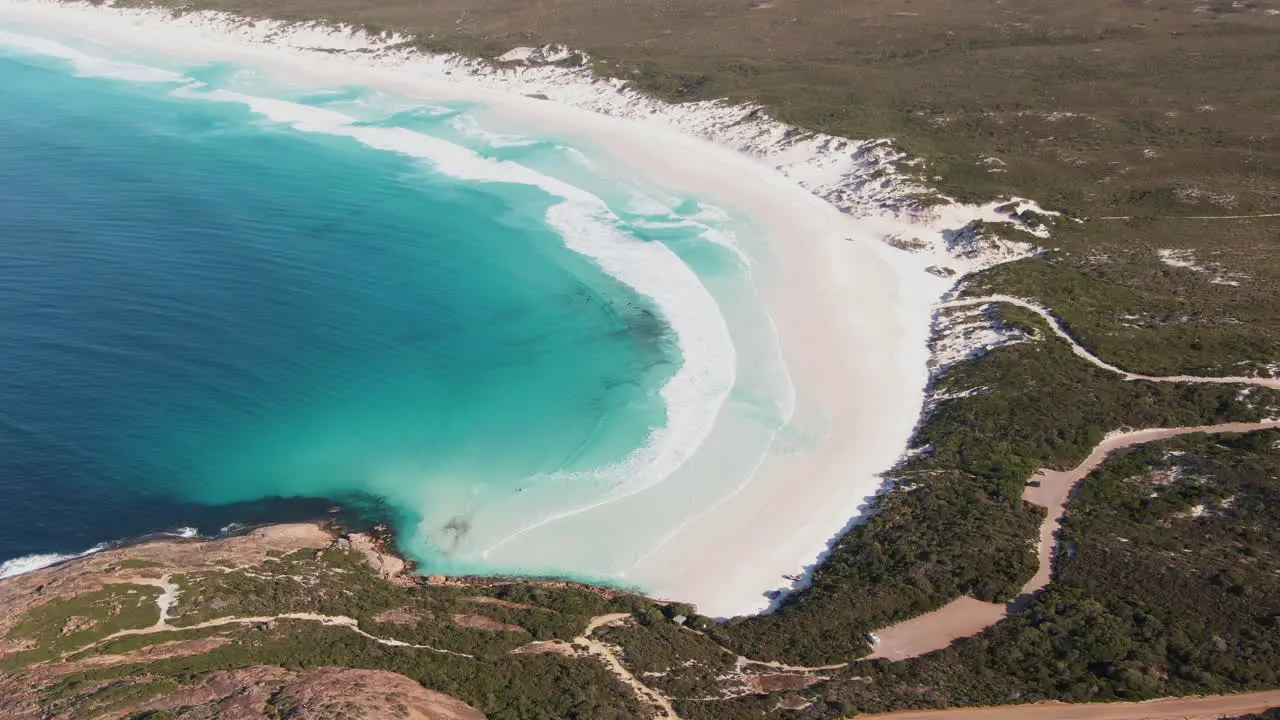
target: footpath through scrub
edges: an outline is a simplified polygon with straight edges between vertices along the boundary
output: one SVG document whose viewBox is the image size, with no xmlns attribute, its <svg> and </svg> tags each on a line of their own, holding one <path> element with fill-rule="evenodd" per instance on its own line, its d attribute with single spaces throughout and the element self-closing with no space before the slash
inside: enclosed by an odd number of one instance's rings
<svg viewBox="0 0 1280 720">
<path fill-rule="evenodd" d="M 943 303 L 940 307 L 944 309 L 1002 303 L 1012 304 L 1035 313 L 1048 322 L 1054 333 L 1068 342 L 1074 354 L 1099 367 L 1120 375 L 1126 380 L 1137 380 L 1154 382 L 1177 383 L 1225 384 L 1241 384 L 1280 389 L 1280 378 L 1268 378 L 1231 376 L 1227 377 L 1182 375 L 1174 376 L 1151 376 L 1131 372 L 1106 362 L 1079 344 L 1065 329 L 1057 318 L 1047 309 L 1030 301 L 1018 297 L 1003 295 L 991 295 L 977 298 L 966 298 Z"/>
</svg>

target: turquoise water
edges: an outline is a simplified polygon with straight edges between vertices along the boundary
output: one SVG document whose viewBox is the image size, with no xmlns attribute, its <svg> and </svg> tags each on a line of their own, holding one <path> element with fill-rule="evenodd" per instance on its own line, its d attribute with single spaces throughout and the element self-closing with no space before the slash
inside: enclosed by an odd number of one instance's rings
<svg viewBox="0 0 1280 720">
<path fill-rule="evenodd" d="M 391 513 L 405 545 L 429 571 L 520 570 L 486 567 L 480 551 L 528 525 L 660 483 L 702 440 L 735 383 L 735 346 L 711 293 L 743 293 L 747 267 L 727 236 L 731 220 L 694 200 L 602 175 L 562 141 L 492 135 L 475 122 L 476 105 L 414 102 L 359 88 L 293 88 L 232 64 L 164 68 L 106 61 L 92 51 L 0 32 L 0 428 L 0 561 L 35 553 L 71 553 L 102 542 L 190 525 L 210 534 L 227 524 L 312 517 L 331 502 Z M 754 412 L 773 412 L 776 402 L 759 397 Z"/>
</svg>

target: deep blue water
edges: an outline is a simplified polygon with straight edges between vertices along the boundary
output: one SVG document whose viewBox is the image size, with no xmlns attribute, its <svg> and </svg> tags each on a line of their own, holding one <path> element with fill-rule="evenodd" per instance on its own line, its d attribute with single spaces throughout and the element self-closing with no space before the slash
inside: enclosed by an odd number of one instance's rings
<svg viewBox="0 0 1280 720">
<path fill-rule="evenodd" d="M 64 61 L 0 48 L 0 542 L 0 561 L 35 553 L 79 551 L 100 542 L 192 525 L 208 535 L 227 524 L 314 517 L 330 504 L 385 499 L 390 512 L 408 522 L 421 515 L 422 486 L 444 483 L 479 497 L 523 492 L 530 477 L 579 472 L 621 460 L 668 417 L 659 391 L 681 364 L 669 325 L 653 303 L 601 269 L 591 258 L 572 251 L 545 215 L 560 199 L 531 184 L 476 183 L 445 174 L 407 155 L 380 151 L 342 134 L 297 131 L 237 102 L 214 101 L 209 86 L 174 96 L 181 82 L 137 82 L 76 75 Z M 448 112 L 363 118 L 368 126 L 433 128 L 461 143 Z M 568 162 L 554 143 L 538 143 L 500 151 L 544 165 Z M 292 98 L 291 108 L 340 107 L 354 99 L 340 93 Z M 212 84 L 227 68 L 211 67 L 193 75 Z"/>
</svg>

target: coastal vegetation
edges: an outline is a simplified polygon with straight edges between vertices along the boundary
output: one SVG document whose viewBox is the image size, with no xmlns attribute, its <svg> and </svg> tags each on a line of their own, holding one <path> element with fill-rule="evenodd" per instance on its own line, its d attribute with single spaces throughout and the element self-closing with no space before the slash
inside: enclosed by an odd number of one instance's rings
<svg viewBox="0 0 1280 720">
<path fill-rule="evenodd" d="M 321 626 L 303 621 L 281 621 L 272 625 L 240 630 L 232 635 L 234 642 L 197 655 L 147 663 L 121 665 L 75 673 L 54 684 L 44 698 L 47 709 L 55 713 L 67 707 L 83 707 L 106 687 L 149 686 L 160 678 L 183 684 L 197 683 L 211 672 L 262 665 L 276 666 L 289 670 L 320 667 L 336 667 L 386 669 L 414 679 L 426 686 L 467 701 L 492 718 L 599 718 L 606 719 L 635 717 L 638 709 L 629 692 L 595 663 L 568 660 L 553 654 L 508 654 L 479 662 L 445 654 L 387 647 L 343 629 Z"/>
<path fill-rule="evenodd" d="M 156 602 L 160 589 L 145 585 L 119 584 L 96 591 L 45 603 L 24 614 L 5 636 L 6 640 L 16 643 L 24 649 L 0 658 L 0 670 L 55 658 L 68 651 L 94 642 L 118 631 L 147 627 L 156 622 L 159 618 Z"/>
<path fill-rule="evenodd" d="M 654 602 L 624 592 L 607 599 L 600 592 L 570 585 L 560 587 L 497 582 L 487 587 L 462 587 L 449 585 L 405 586 L 388 583 L 374 572 L 358 554 L 335 548 L 322 551 L 301 550 L 275 558 L 257 568 L 180 574 L 171 578 L 182 590 L 171 612 L 170 624 L 182 628 L 225 617 L 259 617 L 295 613 L 308 613 L 355 618 L 362 629 L 374 635 L 414 645 L 422 645 L 462 655 L 493 658 L 533 641 L 560 640 L 566 642 L 581 634 L 592 617 L 613 612 L 642 613 L 654 606 Z M 473 624 L 512 627 L 512 631 L 496 632 L 459 623 L 459 616 L 487 621 Z"/>
<path fill-rule="evenodd" d="M 340 2 L 300 5 L 290 0 L 201 0 L 181 6 L 298 20 L 318 18 L 414 36 L 422 49 L 492 57 L 514 46 L 558 41 L 591 53 L 594 72 L 623 78 L 663 99 L 759 102 L 774 116 L 803 128 L 856 138 L 885 136 L 926 163 L 910 173 L 954 198 L 978 201 L 1013 195 L 1031 197 L 1084 221 L 1055 223 L 1051 249 L 1036 257 L 998 267 L 965 281 L 968 294 L 999 292 L 1033 298 L 1052 309 L 1070 332 L 1100 357 L 1132 371 L 1156 374 L 1266 374 L 1280 351 L 1280 310 L 1269 298 L 1279 269 L 1264 249 L 1277 232 L 1274 218 L 1234 218 L 1275 210 L 1280 162 L 1265 80 L 1277 59 L 1262 6 L 1211 4 L 1203 8 L 1029 4 L 942 9 L 929 1 L 904 12 L 896 3 L 870 2 L 853 9 L 821 0 L 786 4 L 585 7 L 581 0 L 557 2 L 557 11 L 455 0 L 429 5 L 388 0 L 356 6 Z M 988 391 L 942 403 L 922 426 L 916 444 L 929 451 L 901 468 L 898 489 L 880 498 L 870 520 L 843 537 L 815 575 L 813 589 L 790 596 L 776 615 L 736 622 L 715 631 L 718 640 L 745 654 L 810 663 L 846 661 L 868 650 L 864 633 L 967 594 L 985 600 L 1008 600 L 1035 567 L 1029 545 L 1041 511 L 1020 502 L 1021 485 L 1035 468 L 1073 465 L 1106 432 L 1117 428 L 1255 419 L 1269 392 L 1239 399 L 1234 388 L 1127 382 L 1082 362 L 1054 340 L 1006 348 L 951 371 L 940 386 Z M 1172 247 L 1196 261 L 1172 266 L 1159 252 Z"/>
<path fill-rule="evenodd" d="M 725 630 L 691 613 L 693 608 L 567 584 L 497 582 L 490 584 L 394 584 L 338 541 L 326 549 L 279 554 L 256 565 L 209 571 L 230 578 L 219 584 L 185 582 L 195 571 L 171 576 L 199 599 L 172 607 L 175 625 L 190 625 L 198 618 L 260 618 L 249 622 L 117 637 L 101 643 L 102 633 L 149 627 L 157 620 L 155 587 L 123 583 L 38 604 L 11 622 L 5 643 L 41 638 L 51 653 L 37 657 L 9 654 L 0 686 L 28 682 L 41 660 L 62 657 L 65 669 L 37 686 L 37 703 L 46 717 L 95 715 L 152 705 L 203 686 L 221 673 L 275 667 L 292 673 L 325 666 L 390 671 L 466 702 L 492 718 L 644 718 L 647 704 L 581 646 L 581 633 L 601 617 L 623 619 L 600 626 L 591 636 L 611 649 L 632 676 L 668 699 L 687 720 L 757 718 L 824 720 L 893 709 L 1022 703 L 1050 699 L 1085 702 L 1238 692 L 1280 684 L 1280 430 L 1237 435 L 1189 435 L 1119 451 L 1085 479 L 1071 500 L 1052 584 L 1008 619 L 951 647 L 906 661 L 857 661 L 816 668 L 763 664 L 760 657 L 740 657 L 717 641 Z M 279 614 L 339 613 L 359 618 L 357 629 Z M 99 614 L 104 623 L 93 635 L 66 628 L 77 613 Z M 267 590 L 262 578 L 308 589 L 298 593 Z M 460 626 L 463 616 L 489 618 L 487 629 Z M 199 709 L 163 706 L 171 718 Z M 790 612 L 801 630 L 806 610 Z"/>
<path fill-rule="evenodd" d="M 569 650 L 569 641 L 582 633 L 593 614 L 634 611 L 642 616 L 656 604 L 643 598 L 566 585 L 515 585 L 499 582 L 476 585 L 397 584 L 382 578 L 362 556 L 338 540 L 330 548 L 274 554 L 260 563 L 229 568 L 222 562 L 208 564 L 221 569 L 165 575 L 180 589 L 179 600 L 169 608 L 169 629 L 157 628 L 159 587 L 120 582 L 99 590 L 52 598 L 17 617 L 2 638 L 5 645 L 34 648 L 4 655 L 0 682 L 10 693 L 32 679 L 30 669 L 42 661 L 57 660 L 61 669 L 34 693 L 43 715 L 98 716 L 201 686 L 212 674 L 258 666 L 297 670 L 328 667 L 380 669 L 398 673 L 479 708 L 490 718 L 631 718 L 640 712 L 635 697 L 597 662 Z M 155 561 L 105 565 L 111 573 L 159 566 Z M 355 617 L 355 629 L 307 618 Z M 552 640 L 551 650 L 513 653 L 523 646 L 538 647 L 536 640 Z M 138 633 L 106 637 L 130 629 Z M 169 708 L 178 718 L 183 708 Z M 671 606 L 668 613 L 689 607 Z"/>
<path fill-rule="evenodd" d="M 1027 703 L 1050 699 L 1077 702 L 1148 699 L 1161 696 L 1236 692 L 1280 686 L 1280 437 L 1279 431 L 1260 431 L 1244 435 L 1192 436 L 1140 446 L 1116 454 L 1084 481 L 1069 505 L 1053 584 L 1024 609 L 981 634 L 922 657 L 894 664 L 883 660 L 859 662 L 804 694 L 813 704 L 796 718 L 829 718 L 901 708 Z M 683 717 L 727 719 L 771 716 L 762 697 L 680 704 Z"/>
<path fill-rule="evenodd" d="M 935 392 L 958 394 L 977 387 L 984 390 L 937 403 L 914 439 L 921 452 L 896 471 L 896 488 L 881 496 L 871 517 L 841 538 L 814 574 L 812 586 L 787 598 L 776 613 L 733 621 L 712 631 L 714 636 L 743 655 L 806 665 L 846 662 L 868 652 L 867 632 L 937 608 L 962 594 L 988 601 L 1009 601 L 1036 570 L 1033 542 L 1044 511 L 1020 499 L 1029 477 L 1039 468 L 1067 469 L 1081 462 L 1108 431 L 1126 427 L 1173 427 L 1261 419 L 1280 405 L 1280 394 L 1262 388 L 1246 394 L 1231 386 L 1127 381 L 1072 354 L 1067 343 L 1052 334 L 1042 319 L 1020 308 L 1002 305 L 997 311 L 1003 324 L 1034 332 L 1036 341 L 1003 346 L 980 358 L 956 365 L 936 381 Z"/>
<path fill-rule="evenodd" d="M 658 621 L 605 628 L 597 634 L 604 641 L 618 646 L 622 652 L 622 660 L 633 673 L 643 678 L 646 683 L 670 697 L 696 698 L 718 696 L 722 682 L 720 678 L 736 665 L 736 657 L 705 636 L 668 622 Z"/>
<path fill-rule="evenodd" d="M 1088 478 L 1071 501 L 1053 584 L 1012 618 L 944 650 L 904 662 L 856 661 L 871 649 L 865 634 L 965 595 L 988 601 L 1009 601 L 1036 568 L 1033 544 L 1043 511 L 1020 500 L 1034 470 L 1075 466 L 1110 430 L 1195 425 L 1274 416 L 1279 400 L 1272 390 L 1125 380 L 1080 359 L 1031 312 L 999 305 L 998 321 L 1031 332 L 1035 338 L 956 365 L 935 380 L 934 392 L 956 396 L 934 404 L 913 441 L 920 452 L 902 465 L 866 520 L 835 541 L 808 588 L 786 597 L 776 613 L 716 624 L 687 608 L 577 587 L 511 582 L 482 586 L 397 586 L 381 579 L 350 553 L 300 551 L 254 567 L 181 573 L 171 623 L 180 628 L 223 617 L 310 613 L 350 617 L 369 635 L 435 649 L 395 648 L 343 628 L 295 620 L 102 639 L 157 622 L 154 585 L 124 585 L 47 603 L 25 614 L 4 640 L 25 648 L 0 658 L 0 672 L 17 673 L 42 660 L 135 654 L 162 641 L 229 640 L 203 653 L 77 670 L 41 691 L 43 712 L 107 713 L 202 682 L 210 673 L 253 666 L 373 668 L 394 671 L 472 704 L 491 718 L 630 718 L 645 713 L 630 691 L 588 657 L 511 652 L 536 641 L 572 642 L 596 615 L 632 612 L 636 622 L 597 631 L 638 678 L 676 700 L 681 717 L 826 719 L 891 709 L 1062 700 L 1079 702 L 1236 691 L 1280 685 L 1280 433 L 1182 438 L 1120 452 Z M 852 137 L 887 136 L 925 160 L 937 191 L 973 201 L 1014 194 L 1033 197 L 1086 221 L 1057 223 L 1048 252 L 968 279 L 965 293 L 1027 296 L 1052 309 L 1073 336 L 1107 362 L 1148 374 L 1267 375 L 1280 355 L 1280 309 L 1273 297 L 1280 269 L 1269 250 L 1280 228 L 1274 218 L 1199 218 L 1274 213 L 1280 193 L 1280 146 L 1269 80 L 1280 57 L 1258 3 L 1152 8 L 1136 5 L 1003 3 L 1000 8 L 872 1 L 857 8 L 819 0 L 774 3 L 586 6 L 585 0 L 523 6 L 458 0 L 433 3 L 203 0 L 187 5 L 297 19 L 326 18 L 417 34 L 422 47 L 494 56 L 514 45 L 560 40 L 593 52 L 592 67 L 672 100 L 729 99 L 762 102 L 775 116 L 803 127 Z M 798 709 L 781 711 L 777 696 L 754 692 L 728 699 L 722 681 L 735 655 L 810 666 L 853 663 L 811 687 L 787 691 Z M 459 625 L 458 616 L 480 616 L 518 630 L 487 630 Z M 159 570 L 147 561 L 125 560 L 121 568 Z M 136 718 L 178 717 L 168 711 L 145 711 Z"/>
<path fill-rule="evenodd" d="M 1280 217 L 1223 221 L 1137 218 L 1126 220 L 1057 224 L 1053 233 L 1054 249 L 1039 257 L 994 268 L 969 284 L 968 293 L 979 295 L 994 292 L 1035 299 L 1053 311 L 1075 338 L 1105 360 L 1132 372 L 1153 375 L 1272 375 L 1280 350 L 1280 323 L 1275 314 L 1272 290 L 1280 280 L 1280 268 L 1256 259 L 1280 231 Z M 1193 266 L 1169 265 L 1169 260 Z"/>
</svg>

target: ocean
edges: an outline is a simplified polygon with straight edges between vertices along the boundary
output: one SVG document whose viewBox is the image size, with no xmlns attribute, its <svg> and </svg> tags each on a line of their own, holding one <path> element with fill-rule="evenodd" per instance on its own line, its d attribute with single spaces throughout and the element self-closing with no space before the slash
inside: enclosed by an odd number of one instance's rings
<svg viewBox="0 0 1280 720">
<path fill-rule="evenodd" d="M 0 419 L 0 576 L 97 546 L 156 533 L 216 535 L 244 524 L 317 518 L 337 504 L 351 523 L 392 520 L 401 546 L 426 572 L 537 573 L 606 581 L 680 522 L 679 513 L 651 519 L 652 537 L 620 537 L 605 528 L 588 540 L 601 552 L 582 562 L 580 551 L 490 554 L 534 529 L 669 482 L 728 412 L 750 420 L 752 442 L 720 467 L 724 477 L 687 492 L 707 504 L 744 483 L 787 414 L 789 383 L 751 282 L 749 243 L 733 213 L 618 173 L 565 140 L 486 131 L 483 107 L 464 103 L 424 103 L 364 88 L 290 86 L 255 68 L 219 63 L 189 65 L 113 57 L 111 50 L 6 27 L 0 33 Z"/>
</svg>

